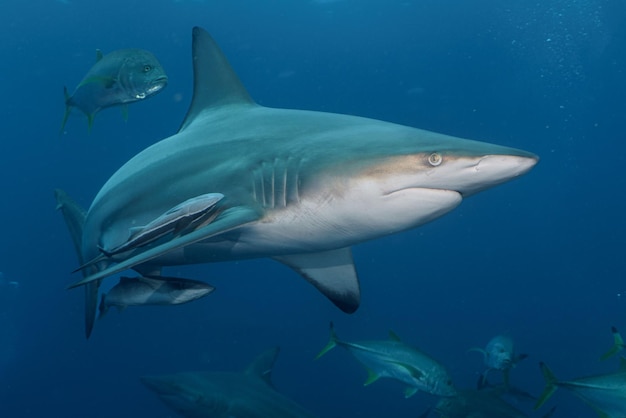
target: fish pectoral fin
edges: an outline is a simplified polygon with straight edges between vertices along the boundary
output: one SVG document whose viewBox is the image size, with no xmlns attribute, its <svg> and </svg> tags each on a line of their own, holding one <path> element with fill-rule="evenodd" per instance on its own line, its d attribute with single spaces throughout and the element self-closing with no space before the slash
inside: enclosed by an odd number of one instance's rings
<svg viewBox="0 0 626 418">
<path fill-rule="evenodd" d="M 408 386 L 404 391 L 404 394 L 405 398 L 409 398 L 416 394 L 418 392 L 418 388 L 412 386 Z"/>
<path fill-rule="evenodd" d="M 355 269 L 350 247 L 333 250 L 313 253 L 291 255 L 272 257 L 276 260 L 292 268 L 314 286 L 343 311 L 347 313 L 353 313 L 358 309 L 360 302 L 360 288 L 357 274 Z"/>
<path fill-rule="evenodd" d="M 251 208 L 242 206 L 225 209 L 214 222 L 187 234 L 173 239 L 160 245 L 150 248 L 121 262 L 93 274 L 67 287 L 72 288 L 84 285 L 93 281 L 101 279 L 145 263 L 153 259 L 175 250 L 182 248 L 197 242 L 226 232 L 258 220 L 260 216 L 257 211 Z"/>
<path fill-rule="evenodd" d="M 407 370 L 407 371 L 413 378 L 417 379 L 421 379 L 423 376 L 423 372 L 414 367 L 409 364 L 401 362 L 391 362 L 394 364 L 403 368 Z"/>
<path fill-rule="evenodd" d="M 364 386 L 367 386 L 373 383 L 379 379 L 380 377 L 381 376 L 375 373 L 375 372 L 368 368 L 367 370 L 368 374 L 368 376 L 365 382 L 364 381 Z"/>
</svg>

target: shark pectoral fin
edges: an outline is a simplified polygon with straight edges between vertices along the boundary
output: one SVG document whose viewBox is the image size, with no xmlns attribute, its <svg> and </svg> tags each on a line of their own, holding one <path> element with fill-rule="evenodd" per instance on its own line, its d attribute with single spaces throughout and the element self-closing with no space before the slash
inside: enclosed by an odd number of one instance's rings
<svg viewBox="0 0 626 418">
<path fill-rule="evenodd" d="M 260 219 L 258 212 L 251 208 L 238 206 L 224 210 L 220 215 L 213 223 L 182 236 L 173 239 L 162 244 L 146 250 L 132 257 L 112 266 L 95 273 L 69 286 L 68 289 L 84 285 L 134 267 L 140 265 L 174 250 L 185 247 L 194 243 L 229 231 Z"/>
<path fill-rule="evenodd" d="M 269 385 L 273 387 L 271 380 L 271 376 L 274 364 L 281 348 L 275 347 L 270 349 L 269 349 L 262 353 L 246 368 L 245 373 L 249 375 L 257 377 L 263 380 Z"/>
<path fill-rule="evenodd" d="M 339 249 L 321 252 L 272 257 L 276 260 L 292 268 L 312 284 L 338 307 L 346 313 L 353 313 L 358 309 L 360 302 L 360 287 L 350 248 L 346 247 Z"/>
<path fill-rule="evenodd" d="M 364 386 L 367 386 L 373 383 L 379 379 L 381 377 L 370 369 L 369 368 L 367 369 L 368 375 L 368 376 L 365 382 L 364 381 Z"/>
<path fill-rule="evenodd" d="M 83 227 L 86 216 L 86 211 L 77 204 L 62 190 L 56 189 L 54 192 L 57 204 L 56 208 L 61 211 L 67 227 L 70 233 L 72 241 L 74 245 L 79 262 L 81 265 L 83 263 L 82 256 L 82 243 Z"/>
<path fill-rule="evenodd" d="M 408 386 L 404 391 L 404 394 L 405 398 L 409 398 L 416 394 L 418 392 L 418 388 L 412 386 Z"/>
</svg>

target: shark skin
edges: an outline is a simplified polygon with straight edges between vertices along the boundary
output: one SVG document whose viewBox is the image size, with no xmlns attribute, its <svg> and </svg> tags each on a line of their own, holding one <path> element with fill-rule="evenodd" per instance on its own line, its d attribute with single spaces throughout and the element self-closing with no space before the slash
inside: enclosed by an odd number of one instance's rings
<svg viewBox="0 0 626 418">
<path fill-rule="evenodd" d="M 161 267 L 263 257 L 273 258 L 294 269 L 345 312 L 354 312 L 360 304 L 360 289 L 351 253 L 351 245 L 417 227 L 440 217 L 458 206 L 463 198 L 525 174 L 538 162 L 538 157 L 526 151 L 454 137 L 372 119 L 332 113 L 262 107 L 252 100 L 215 42 L 205 30 L 195 27 L 193 33 L 194 96 L 186 117 L 177 133 L 143 150 L 114 173 L 95 197 L 85 218 L 80 259 L 88 262 L 102 256 L 100 248 L 115 248 L 125 242 L 134 226 L 148 224 L 169 209 L 188 199 L 208 193 L 221 193 L 220 214 L 210 223 L 182 236 L 123 254 L 104 258 L 83 271 L 85 277 L 68 288 L 93 283 L 128 269 L 151 275 L 160 274 Z M 96 305 L 97 299 L 87 302 L 87 306 Z"/>
<path fill-rule="evenodd" d="M 145 376 L 141 378 L 142 383 L 156 394 L 168 406 L 184 417 L 195 418 L 226 418 L 235 417 L 258 418 L 314 418 L 313 414 L 275 390 L 271 382 L 271 375 L 273 364 L 279 351 L 277 347 L 263 353 L 243 372 L 189 372 L 159 376 Z"/>
</svg>

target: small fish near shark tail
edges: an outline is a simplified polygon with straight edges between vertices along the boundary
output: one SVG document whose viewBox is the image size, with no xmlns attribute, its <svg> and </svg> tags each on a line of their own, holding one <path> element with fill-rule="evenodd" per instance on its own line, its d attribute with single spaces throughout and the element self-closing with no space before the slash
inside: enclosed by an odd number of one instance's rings
<svg viewBox="0 0 626 418">
<path fill-rule="evenodd" d="M 315 358 L 316 360 L 320 358 L 333 348 L 337 346 L 339 340 L 334 330 L 334 325 L 332 321 L 330 323 L 330 337 L 329 341 L 325 347 L 317 354 Z"/>
<path fill-rule="evenodd" d="M 622 337 L 617 328 L 613 326 L 611 330 L 614 338 L 614 343 L 612 347 L 605 353 L 601 356 L 601 360 L 605 360 L 613 356 L 623 350 L 626 346 Z"/>
<path fill-rule="evenodd" d="M 57 203 L 56 209 L 61 211 L 73 242 L 75 248 L 79 263 L 83 265 L 82 248 L 82 243 L 83 227 L 85 222 L 86 214 L 85 210 L 75 202 L 62 190 L 56 189 L 54 192 Z M 85 328 L 86 336 L 88 339 L 91 334 L 96 316 L 98 297 L 99 281 L 95 281 L 85 286 Z M 83 275 L 88 274 L 84 270 Z"/>
<path fill-rule="evenodd" d="M 558 380 L 553 373 L 545 363 L 540 362 L 540 367 L 546 383 L 545 389 L 537 401 L 534 407 L 535 410 L 539 409 L 554 393 L 558 387 Z"/>
</svg>

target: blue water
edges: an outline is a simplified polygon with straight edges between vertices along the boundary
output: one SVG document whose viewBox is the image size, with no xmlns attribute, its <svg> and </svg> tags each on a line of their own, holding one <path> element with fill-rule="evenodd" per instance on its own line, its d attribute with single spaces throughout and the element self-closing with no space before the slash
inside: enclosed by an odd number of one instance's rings
<svg viewBox="0 0 626 418">
<path fill-rule="evenodd" d="M 19 288 L 0 289 L 0 417 L 171 417 L 175 415 L 139 382 L 139 376 L 190 370 L 239 370 L 268 346 L 279 345 L 282 350 L 273 374 L 277 388 L 321 417 L 415 417 L 437 400 L 423 393 L 404 400 L 401 384 L 384 379 L 364 388 L 366 373 L 346 351 L 336 350 L 314 362 L 313 357 L 327 342 L 329 321 L 334 320 L 338 334 L 345 340 L 385 339 L 389 329 L 447 365 L 458 387 L 472 387 L 483 366 L 479 354 L 466 352 L 502 332 L 514 337 L 519 351 L 530 354 L 511 374 L 514 384 L 538 395 L 544 384 L 537 363 L 544 360 L 563 379 L 617 370 L 617 360 L 597 361 L 611 343 L 610 326 L 626 329 L 626 228 L 625 119 L 626 111 L 626 3 L 621 0 L 548 0 L 537 2 L 506 0 L 348 0 L 342 1 L 276 0 L 154 1 L 4 0 L 0 12 L 1 137 L 0 146 L 0 188 L 3 192 L 0 268 L 6 279 L 19 282 Z M 219 289 L 211 296 L 191 304 L 168 308 L 131 308 L 98 321 L 90 341 L 83 337 L 83 291 L 65 289 L 78 262 L 61 215 L 54 210 L 53 188 L 61 187 L 86 208 L 107 178 L 128 159 L 150 144 L 177 131 L 191 97 L 191 27 L 201 25 L 215 37 L 254 99 L 263 105 L 318 110 L 360 115 L 530 150 L 541 156 L 541 163 L 526 176 L 466 200 L 458 209 L 427 226 L 354 247 L 354 258 L 361 278 L 362 306 L 350 317 L 340 312 L 295 273 L 269 259 L 171 269 L 169 273 L 207 280 Z M 152 50 L 169 73 L 169 86 L 156 97 L 131 106 L 127 123 L 117 108 L 99 113 L 89 136 L 86 119 L 75 111 L 62 138 L 58 134 L 63 114 L 63 85 L 73 88 L 95 60 L 95 48 L 108 51 L 129 46 Z M 563 389 L 548 404 L 559 405 L 555 417 L 593 417 L 594 411 Z"/>
</svg>

